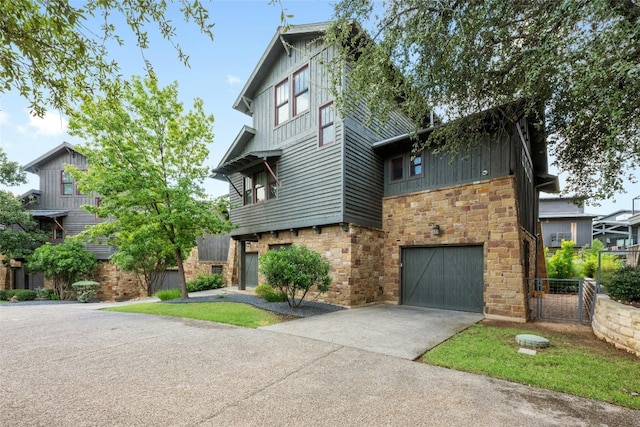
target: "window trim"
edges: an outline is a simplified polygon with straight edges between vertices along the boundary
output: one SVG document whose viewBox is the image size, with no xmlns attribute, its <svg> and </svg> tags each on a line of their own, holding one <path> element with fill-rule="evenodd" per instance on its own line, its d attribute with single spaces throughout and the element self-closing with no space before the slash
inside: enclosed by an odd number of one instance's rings
<svg viewBox="0 0 640 427">
<path fill-rule="evenodd" d="M 412 179 L 419 178 L 424 176 L 424 151 L 422 150 L 417 153 L 409 153 L 408 156 L 409 167 L 408 170 L 408 179 Z M 414 164 L 413 162 L 418 156 L 421 160 L 420 165 L 420 173 L 414 173 Z"/>
<path fill-rule="evenodd" d="M 389 160 L 389 176 L 390 182 L 399 182 L 404 180 L 405 156 L 403 155 L 401 156 L 397 156 L 390 159 Z M 398 178 L 394 178 L 394 162 L 399 161 L 398 163 L 401 167 L 402 176 Z"/>
<path fill-rule="evenodd" d="M 318 146 L 323 147 L 331 145 L 336 142 L 335 131 L 335 111 L 333 111 L 333 119 L 328 123 L 323 125 L 322 120 L 322 115 L 323 111 L 333 107 L 333 101 L 331 101 L 322 105 L 318 109 Z M 330 127 L 333 127 L 334 132 L 333 140 L 329 142 L 325 143 L 323 140 L 323 130 Z"/>
<path fill-rule="evenodd" d="M 292 98 L 293 102 L 292 109 L 292 118 L 296 117 L 310 110 L 310 95 L 309 72 L 310 74 L 309 64 L 305 64 L 292 74 Z M 306 83 L 306 87 L 302 91 L 298 92 L 296 86 L 296 77 L 305 72 L 307 73 Z M 299 96 L 305 93 L 309 94 L 308 95 L 308 105 L 306 109 L 298 111 L 297 101 Z"/>
<path fill-rule="evenodd" d="M 243 206 L 249 206 L 264 203 L 278 198 L 276 194 L 272 195 L 271 189 L 271 185 L 277 185 L 277 179 L 274 178 L 266 166 L 262 165 L 260 169 L 255 169 L 248 175 L 243 175 L 243 197 L 242 195 Z M 258 189 L 256 183 L 257 182 L 256 178 L 261 173 L 265 174 L 264 188 L 265 198 L 260 200 L 257 199 L 257 193 Z M 275 164 L 270 166 L 274 174 L 278 173 Z M 251 196 L 251 202 L 247 203 L 248 198 L 246 196 L 250 194 Z M 251 184 L 251 189 L 246 188 L 249 181 Z"/>
<path fill-rule="evenodd" d="M 71 175 L 63 170 L 61 170 L 60 173 L 60 192 L 61 196 L 72 196 L 76 195 L 77 191 L 76 185 L 75 181 Z M 65 184 L 71 184 L 72 186 L 71 193 L 65 193 Z M 70 181 L 66 181 L 64 180 L 65 176 L 66 174 L 70 179 Z"/>
</svg>

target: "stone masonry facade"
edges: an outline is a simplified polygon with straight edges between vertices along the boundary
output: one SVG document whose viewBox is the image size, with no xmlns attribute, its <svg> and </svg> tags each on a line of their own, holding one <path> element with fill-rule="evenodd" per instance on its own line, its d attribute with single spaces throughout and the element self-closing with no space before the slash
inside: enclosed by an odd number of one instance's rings
<svg viewBox="0 0 640 427">
<path fill-rule="evenodd" d="M 524 286 L 525 266 L 523 251 L 526 241 L 529 246 L 529 277 L 534 277 L 536 245 L 535 238 L 521 228 L 519 221 L 515 177 L 506 177 L 496 179 L 385 198 L 383 202 L 383 225 L 386 235 L 384 246 L 384 271 L 383 300 L 398 302 L 400 297 L 400 253 L 402 247 L 453 245 L 482 245 L 484 252 L 484 313 L 486 317 L 523 322 L 527 320 L 527 300 Z M 440 235 L 434 237 L 428 224 L 434 223 L 440 226 Z"/>
</svg>

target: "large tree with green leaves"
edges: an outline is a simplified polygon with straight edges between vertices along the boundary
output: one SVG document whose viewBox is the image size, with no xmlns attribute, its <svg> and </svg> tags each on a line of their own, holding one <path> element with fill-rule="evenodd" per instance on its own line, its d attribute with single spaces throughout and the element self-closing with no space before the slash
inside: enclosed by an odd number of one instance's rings
<svg viewBox="0 0 640 427">
<path fill-rule="evenodd" d="M 559 169 L 568 173 L 567 190 L 582 198 L 603 199 L 623 190 L 623 179 L 628 178 L 635 182 L 633 171 L 640 161 L 640 4 L 635 0 L 512 0 L 456 1 L 390 0 L 379 14 L 373 0 L 341 0 L 336 7 L 337 21 L 327 37 L 339 47 L 338 70 L 348 62 L 349 95 L 365 101 L 373 116 L 384 116 L 400 102 L 401 107 L 420 127 L 427 124 L 430 111 L 434 108 L 445 121 L 463 117 L 471 113 L 507 104 L 519 99 L 529 100 L 529 116 L 537 116 L 538 126 L 546 129 Z M 451 138 L 440 138 L 437 130 L 430 141 L 446 142 L 444 148 L 457 151 L 467 149 Z M 478 125 L 464 120 L 457 120 L 454 127 L 469 129 Z M 367 36 L 354 30 L 353 19 L 369 30 Z M 453 127 L 447 126 L 438 130 L 450 132 Z"/>
<path fill-rule="evenodd" d="M 97 225 L 95 231 L 106 230 L 129 234 L 142 230 L 174 254 L 182 282 L 182 297 L 188 297 L 184 273 L 183 260 L 196 245 L 196 238 L 206 233 L 215 234 L 229 231 L 232 227 L 225 214 L 223 202 L 207 198 L 202 184 L 209 175 L 209 168 L 203 165 L 209 153 L 207 146 L 213 139 L 213 116 L 204 114 L 202 99 L 195 99 L 192 109 L 185 113 L 183 103 L 178 101 L 177 82 L 161 88 L 153 77 L 143 78 L 133 77 L 131 82 L 121 84 L 118 96 L 86 97 L 79 110 L 71 115 L 69 125 L 70 133 L 88 142 L 77 149 L 88 159 L 88 170 L 68 169 L 76 180 L 81 191 L 98 193 L 101 199 L 99 206 L 87 206 L 88 210 L 112 222 L 111 226 Z"/>
<path fill-rule="evenodd" d="M 119 65 L 109 54 L 109 46 L 123 45 L 127 35 L 131 35 L 148 69 L 152 67 L 145 57 L 145 53 L 150 47 L 150 25 L 156 25 L 156 31 L 173 46 L 180 61 L 188 65 L 188 56 L 176 41 L 177 35 L 175 23 L 167 16 L 174 2 L 125 0 L 89 0 L 81 2 L 70 2 L 66 0 L 0 0 L 0 94 L 13 88 L 30 101 L 32 111 L 41 116 L 48 106 L 67 112 L 75 99 L 73 95 L 78 90 L 91 93 L 109 92 L 112 88 L 112 78 L 118 73 Z M 179 10 L 185 21 L 194 23 L 207 38 L 214 39 L 207 9 L 198 0 L 178 0 Z"/>
</svg>

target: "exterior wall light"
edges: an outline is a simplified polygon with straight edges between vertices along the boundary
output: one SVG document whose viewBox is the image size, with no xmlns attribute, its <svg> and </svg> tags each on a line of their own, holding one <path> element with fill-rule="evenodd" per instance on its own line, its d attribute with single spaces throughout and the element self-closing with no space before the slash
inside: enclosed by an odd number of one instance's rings
<svg viewBox="0 0 640 427">
<path fill-rule="evenodd" d="M 430 224 L 428 225 L 432 226 L 432 233 L 435 237 L 436 236 L 440 235 L 440 226 L 437 224 Z"/>
</svg>

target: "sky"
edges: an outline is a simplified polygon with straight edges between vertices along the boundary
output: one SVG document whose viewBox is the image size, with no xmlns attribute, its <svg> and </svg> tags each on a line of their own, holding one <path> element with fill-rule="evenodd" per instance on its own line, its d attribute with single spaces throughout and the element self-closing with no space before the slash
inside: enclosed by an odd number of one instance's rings
<svg viewBox="0 0 640 427">
<path fill-rule="evenodd" d="M 280 5 L 270 5 L 268 0 L 228 0 L 222 1 L 204 2 L 210 13 L 214 36 L 213 42 L 200 33 L 195 26 L 185 24 L 174 7 L 172 14 L 177 30 L 177 41 L 189 56 L 189 68 L 183 66 L 169 43 L 151 34 L 151 49 L 144 54 L 152 63 L 162 86 L 177 80 L 180 99 L 188 110 L 196 97 L 203 99 L 205 112 L 214 115 L 214 141 L 210 146 L 209 166 L 216 167 L 243 125 L 252 125 L 252 118 L 235 110 L 231 107 L 280 24 Z M 66 134 L 67 118 L 56 111 L 49 111 L 43 119 L 33 117 L 29 114 L 28 103 L 14 91 L 0 95 L 0 145 L 10 159 L 24 165 L 35 159 L 65 141 L 76 145 L 85 142 Z M 302 24 L 332 20 L 334 1 L 318 0 L 282 0 L 287 14 L 292 14 L 291 24 Z M 120 65 L 123 76 L 144 75 L 144 59 L 134 43 L 129 42 L 123 47 L 112 48 L 110 54 Z M 626 184 L 627 194 L 616 195 L 616 200 L 601 201 L 599 206 L 585 205 L 586 213 L 607 214 L 624 209 L 632 209 L 632 198 L 640 195 L 640 184 Z M 204 184 L 210 196 L 228 194 L 228 184 L 211 179 Z M 38 178 L 31 173 L 28 184 L 9 189 L 18 195 L 39 187 Z M 636 210 L 640 209 L 640 201 L 636 201 Z"/>
</svg>

